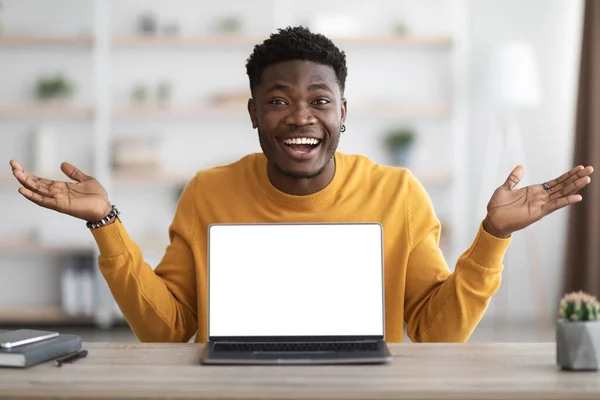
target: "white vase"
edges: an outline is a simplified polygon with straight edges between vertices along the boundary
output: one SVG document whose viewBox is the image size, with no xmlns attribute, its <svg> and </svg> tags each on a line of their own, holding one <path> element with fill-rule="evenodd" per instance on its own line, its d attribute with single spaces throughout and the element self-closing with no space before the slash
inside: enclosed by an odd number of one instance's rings
<svg viewBox="0 0 600 400">
<path fill-rule="evenodd" d="M 409 147 L 403 147 L 401 148 L 395 149 L 393 153 L 394 160 L 393 161 L 395 166 L 402 167 L 408 167 L 410 163 L 411 157 L 411 148 Z"/>
<path fill-rule="evenodd" d="M 600 363 L 600 321 L 572 321 L 565 319 L 558 319 L 556 327 L 556 350 L 557 362 L 560 367 L 567 370 L 582 371 L 598 370 Z"/>
</svg>

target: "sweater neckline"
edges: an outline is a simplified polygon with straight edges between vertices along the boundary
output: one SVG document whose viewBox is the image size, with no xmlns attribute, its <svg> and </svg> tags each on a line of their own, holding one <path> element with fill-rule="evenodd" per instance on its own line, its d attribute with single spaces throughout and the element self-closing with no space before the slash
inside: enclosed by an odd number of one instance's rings
<svg viewBox="0 0 600 400">
<path fill-rule="evenodd" d="M 324 188 L 317 192 L 307 195 L 294 195 L 283 192 L 275 187 L 269 179 L 267 169 L 267 158 L 262 153 L 257 159 L 257 174 L 259 178 L 259 184 L 263 189 L 264 193 L 271 199 L 283 206 L 299 210 L 313 210 L 317 208 L 326 207 L 333 204 L 336 198 L 336 194 L 341 186 L 343 179 L 344 171 L 343 156 L 342 158 L 337 150 L 334 154 L 335 169 L 333 178 Z"/>
</svg>

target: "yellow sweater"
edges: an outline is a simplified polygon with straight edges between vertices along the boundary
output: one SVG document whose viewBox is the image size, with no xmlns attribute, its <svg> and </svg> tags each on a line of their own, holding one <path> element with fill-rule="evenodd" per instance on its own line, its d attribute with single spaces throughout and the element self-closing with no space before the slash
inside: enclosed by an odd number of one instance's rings
<svg viewBox="0 0 600 400">
<path fill-rule="evenodd" d="M 266 173 L 266 159 L 262 153 L 249 155 L 232 164 L 201 171 L 187 185 L 179 201 L 174 219 L 169 229 L 170 243 L 162 260 L 154 270 L 144 262 L 140 249 L 129 236 L 121 221 L 92 231 L 100 251 L 99 263 L 101 271 L 125 317 L 139 340 L 151 342 L 187 342 L 197 331 L 196 342 L 207 342 L 207 227 L 212 223 L 291 222 L 324 222 L 373 221 L 380 222 L 384 229 L 385 320 L 386 340 L 390 342 L 403 342 L 403 326 L 406 321 L 408 336 L 415 342 L 463 342 L 467 340 L 485 312 L 491 297 L 500 286 L 503 256 L 511 239 L 499 239 L 485 232 L 481 224 L 475 240 L 459 259 L 452 274 L 439 248 L 440 224 L 425 189 L 408 169 L 378 165 L 363 156 L 347 155 L 338 152 L 335 156 L 336 170 L 333 180 L 322 191 L 306 196 L 287 195 L 272 186 Z"/>
</svg>

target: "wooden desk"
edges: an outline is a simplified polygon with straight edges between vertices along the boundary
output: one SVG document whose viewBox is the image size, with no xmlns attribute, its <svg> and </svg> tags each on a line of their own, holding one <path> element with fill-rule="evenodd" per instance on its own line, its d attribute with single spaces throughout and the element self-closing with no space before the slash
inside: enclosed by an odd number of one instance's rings
<svg viewBox="0 0 600 400">
<path fill-rule="evenodd" d="M 392 364 L 369 366 L 263 366 L 259 367 L 203 366 L 197 363 L 203 346 L 195 344 L 86 343 L 84 347 L 90 351 L 88 357 L 58 368 L 51 362 L 24 369 L 0 369 L 0 396 L 12 398 L 78 397 L 93 398 L 135 398 L 266 399 L 427 399 L 432 398 L 455 399 L 506 399 L 511 398 L 534 399 L 600 399 L 600 372 L 562 372 L 556 366 L 554 344 L 507 344 L 485 343 L 451 344 L 408 344 L 389 345 L 394 356 Z"/>
</svg>

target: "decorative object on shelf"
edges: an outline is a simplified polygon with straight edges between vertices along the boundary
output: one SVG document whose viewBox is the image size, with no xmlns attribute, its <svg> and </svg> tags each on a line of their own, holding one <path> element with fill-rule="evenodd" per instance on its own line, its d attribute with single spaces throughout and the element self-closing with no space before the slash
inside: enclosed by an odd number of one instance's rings
<svg viewBox="0 0 600 400">
<path fill-rule="evenodd" d="M 242 29 L 242 21 L 237 17 L 233 16 L 229 16 L 220 19 L 216 21 L 215 25 L 215 29 L 216 33 L 225 35 L 230 34 L 237 34 L 241 33 Z"/>
<path fill-rule="evenodd" d="M 44 76 L 39 78 L 36 85 L 36 95 L 38 99 L 46 101 L 47 100 L 63 100 L 71 97 L 74 92 L 74 84 L 64 73 L 59 73 L 53 76 Z"/>
<path fill-rule="evenodd" d="M 161 138 L 148 136 L 142 137 L 131 137 L 117 138 L 113 140 L 112 149 L 112 165 L 115 172 L 122 176 L 151 176 L 159 173 L 161 166 L 160 158 Z"/>
<path fill-rule="evenodd" d="M 93 316 L 95 304 L 94 300 L 96 296 L 94 281 L 94 275 L 95 257 L 92 251 L 88 254 L 72 254 L 68 255 L 63 258 L 61 273 L 61 307 L 64 313 L 69 316 L 84 316 L 89 317 Z"/>
<path fill-rule="evenodd" d="M 58 167 L 60 163 L 58 159 L 58 138 L 55 129 L 49 126 L 41 125 L 35 130 L 31 136 L 33 166 L 32 167 L 34 172 L 40 176 L 50 179 L 63 179 L 59 174 Z"/>
<path fill-rule="evenodd" d="M 180 27 L 178 22 L 176 21 L 171 21 L 167 22 L 162 25 L 161 32 L 165 35 L 171 36 L 175 36 L 179 34 L 180 32 Z"/>
<path fill-rule="evenodd" d="M 145 103 L 148 97 L 148 90 L 145 86 L 140 84 L 133 87 L 132 92 L 132 101 L 135 103 Z"/>
<path fill-rule="evenodd" d="M 155 35 L 158 31 L 158 20 L 155 14 L 150 12 L 146 12 L 139 16 L 138 21 L 138 30 L 140 34 L 145 35 Z"/>
<path fill-rule="evenodd" d="M 402 167 L 406 167 L 409 166 L 412 147 L 415 139 L 415 135 L 414 130 L 407 128 L 400 128 L 389 131 L 385 137 L 386 148 L 390 151 L 392 156 L 394 165 Z"/>
<path fill-rule="evenodd" d="M 557 363 L 562 369 L 580 371 L 598 370 L 600 361 L 600 303 L 594 295 L 580 291 L 566 294 L 560 301 L 559 316 L 556 327 Z"/>
<path fill-rule="evenodd" d="M 166 105 L 170 102 L 172 94 L 172 86 L 171 82 L 163 81 L 158 83 L 156 91 L 157 100 L 161 106 L 165 106 Z"/>
<path fill-rule="evenodd" d="M 249 98 L 251 98 L 251 94 L 249 90 L 244 88 L 239 90 L 230 90 L 232 91 L 218 93 L 212 96 L 210 100 L 212 106 L 218 108 L 237 108 L 244 109 L 246 106 Z"/>
<path fill-rule="evenodd" d="M 394 35 L 399 36 L 406 36 L 408 33 L 408 29 L 407 25 L 403 22 L 399 21 L 395 23 L 394 22 L 392 31 Z"/>
</svg>

